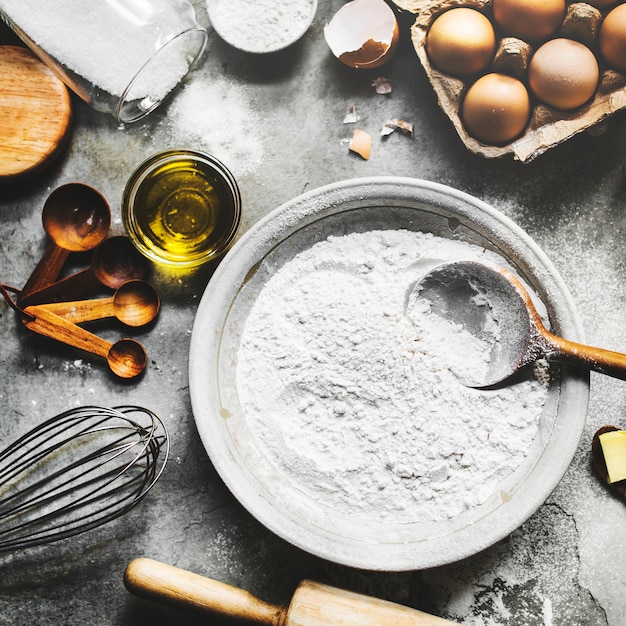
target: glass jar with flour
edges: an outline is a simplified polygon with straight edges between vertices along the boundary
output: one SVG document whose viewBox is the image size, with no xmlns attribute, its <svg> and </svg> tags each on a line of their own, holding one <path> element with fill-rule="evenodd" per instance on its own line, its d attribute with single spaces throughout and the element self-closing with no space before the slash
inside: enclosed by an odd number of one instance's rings
<svg viewBox="0 0 626 626">
<path fill-rule="evenodd" d="M 198 24 L 193 6 L 186 0 L 102 0 L 86 3 L 82 0 L 0 0 L 0 15 L 26 44 L 82 99 L 96 110 L 111 113 L 121 124 L 136 121 L 155 109 L 192 69 L 203 53 L 207 40 L 207 31 Z"/>
</svg>

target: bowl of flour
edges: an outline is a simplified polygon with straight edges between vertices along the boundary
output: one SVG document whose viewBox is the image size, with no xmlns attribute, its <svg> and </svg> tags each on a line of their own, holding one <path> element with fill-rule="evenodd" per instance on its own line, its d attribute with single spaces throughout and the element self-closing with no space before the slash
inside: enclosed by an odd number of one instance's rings
<svg viewBox="0 0 626 626">
<path fill-rule="evenodd" d="M 287 48 L 304 36 L 314 19 L 317 9 L 317 0 L 283 0 L 278 2 L 274 0 L 207 0 L 207 11 L 212 27 L 222 39 L 235 48 L 245 52 L 257 54 L 272 53 Z"/>
<path fill-rule="evenodd" d="M 471 196 L 442 185 L 410 178 L 380 177 L 345 181 L 314 190 L 281 206 L 245 233 L 220 264 L 200 301 L 190 347 L 190 391 L 197 428 L 210 459 L 233 494 L 261 523 L 285 540 L 327 560 L 364 569 L 396 571 L 434 567 L 470 556 L 505 537 L 537 510 L 559 482 L 575 453 L 585 420 L 589 388 L 589 373 L 541 363 L 499 389 L 481 390 L 464 387 L 447 366 L 452 354 L 457 360 L 476 353 L 462 328 L 445 342 L 429 317 L 412 308 L 410 295 L 419 279 L 437 263 L 460 259 L 488 260 L 509 267 L 528 285 L 549 327 L 575 341 L 583 337 L 568 291 L 548 258 L 527 234 L 497 210 Z"/>
</svg>

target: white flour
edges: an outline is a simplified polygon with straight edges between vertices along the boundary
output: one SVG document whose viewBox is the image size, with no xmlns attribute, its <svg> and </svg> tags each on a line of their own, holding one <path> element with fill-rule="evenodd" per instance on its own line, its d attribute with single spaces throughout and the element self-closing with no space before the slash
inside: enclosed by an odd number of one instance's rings
<svg viewBox="0 0 626 626">
<path fill-rule="evenodd" d="M 251 103 L 252 94 L 245 86 L 213 77 L 210 81 L 191 81 L 180 89 L 171 103 L 169 113 L 162 121 L 162 130 L 168 134 L 172 144 L 181 143 L 193 146 L 216 156 L 225 163 L 237 180 L 252 174 L 262 165 L 265 155 L 265 148 L 259 130 L 260 126 L 257 113 Z M 160 135 L 156 142 L 162 142 Z"/>
<path fill-rule="evenodd" d="M 436 260 L 497 257 L 475 246 L 414 232 L 400 230 L 366 232 L 330 238 L 305 250 L 283 266 L 264 285 L 245 324 L 238 353 L 237 388 L 247 422 L 263 450 L 280 472 L 317 502 L 364 519 L 394 522 L 437 520 L 452 517 L 487 500 L 500 480 L 518 467 L 531 445 L 546 398 L 548 386 L 533 379 L 499 390 L 483 391 L 463 387 L 445 365 L 453 354 L 457 360 L 476 351 L 469 335 L 459 329 L 453 341 L 442 341 L 441 320 L 410 304 L 408 297 L 419 276 Z"/>
<path fill-rule="evenodd" d="M 274 0 L 207 0 L 207 10 L 212 24 L 223 39 L 232 45 L 248 52 L 262 53 L 281 49 L 292 43 L 305 32 L 310 23 L 315 7 L 314 0 L 283 0 L 278 2 Z"/>
</svg>

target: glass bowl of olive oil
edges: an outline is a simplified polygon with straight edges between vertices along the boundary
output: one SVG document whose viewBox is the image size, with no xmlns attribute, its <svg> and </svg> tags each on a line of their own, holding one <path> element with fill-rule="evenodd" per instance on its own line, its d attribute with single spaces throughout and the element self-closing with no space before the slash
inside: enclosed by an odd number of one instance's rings
<svg viewBox="0 0 626 626">
<path fill-rule="evenodd" d="M 169 150 L 154 155 L 138 166 L 126 184 L 122 200 L 122 216 L 125 229 L 130 239 L 140 252 L 157 263 L 183 268 L 191 268 L 218 258 L 226 252 L 235 238 L 241 217 L 241 195 L 236 181 L 226 166 L 213 156 L 192 150 Z"/>
</svg>

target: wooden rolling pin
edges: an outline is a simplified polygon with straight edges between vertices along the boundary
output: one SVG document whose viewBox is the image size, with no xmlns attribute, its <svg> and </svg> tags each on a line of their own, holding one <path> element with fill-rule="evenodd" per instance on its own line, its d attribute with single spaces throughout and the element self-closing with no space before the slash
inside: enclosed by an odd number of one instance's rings
<svg viewBox="0 0 626 626">
<path fill-rule="evenodd" d="M 299 584 L 288 607 L 277 606 L 264 602 L 246 591 L 187 571 L 146 558 L 139 558 L 130 562 L 124 573 L 124 582 L 127 589 L 134 594 L 149 599 L 181 607 L 199 609 L 213 616 L 240 620 L 245 622 L 270 626 L 449 626 L 453 622 L 401 605 L 306 580 Z"/>
</svg>

